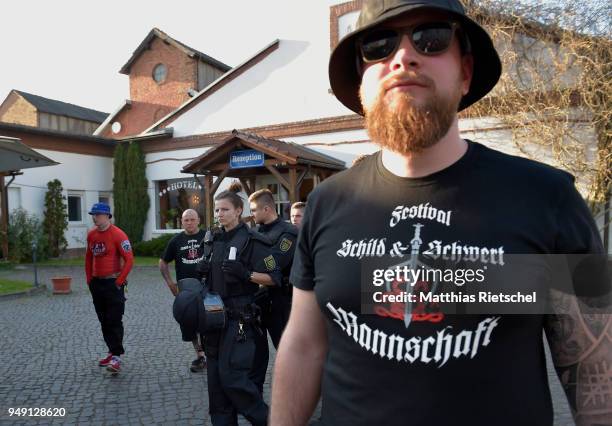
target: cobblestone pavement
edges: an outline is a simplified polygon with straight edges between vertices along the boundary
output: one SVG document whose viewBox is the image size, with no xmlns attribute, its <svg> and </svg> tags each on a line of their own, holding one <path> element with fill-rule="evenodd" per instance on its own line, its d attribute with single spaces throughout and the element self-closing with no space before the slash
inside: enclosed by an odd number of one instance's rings
<svg viewBox="0 0 612 426">
<path fill-rule="evenodd" d="M 147 425 L 154 424 L 174 425 L 209 424 L 205 374 L 191 373 L 188 368 L 195 355 L 190 342 L 181 342 L 179 329 L 171 314 L 172 295 L 162 283 L 157 267 L 137 267 L 131 272 L 124 319 L 126 352 L 122 372 L 114 377 L 97 365 L 97 359 L 106 353 L 98 323 L 85 282 L 83 268 L 46 267 L 39 272 L 39 282 L 50 283 L 51 276 L 68 275 L 73 277 L 73 292 L 68 295 L 52 295 L 50 291 L 34 296 L 0 300 L 0 421 L 0 425 L 35 424 Z M 60 407 L 66 409 L 66 416 L 61 418 L 17 418 L 8 416 L 8 407 Z M 573 425 L 565 398 L 552 369 L 550 374 L 555 408 L 555 426 Z M 14 279 L 32 280 L 32 270 L 10 272 Z M 265 387 L 265 400 L 269 402 L 273 354 Z"/>
</svg>

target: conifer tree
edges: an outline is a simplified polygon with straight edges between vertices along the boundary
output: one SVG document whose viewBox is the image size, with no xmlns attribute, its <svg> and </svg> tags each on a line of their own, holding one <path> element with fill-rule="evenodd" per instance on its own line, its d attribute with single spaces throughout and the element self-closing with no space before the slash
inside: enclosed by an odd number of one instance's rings
<svg viewBox="0 0 612 426">
<path fill-rule="evenodd" d="M 47 183 L 48 190 L 45 195 L 45 202 L 43 226 L 43 232 L 48 243 L 49 253 L 51 257 L 57 257 L 67 248 L 67 241 L 64 234 L 68 227 L 68 220 L 67 207 L 64 201 L 63 188 L 61 183 L 57 178 Z"/>
</svg>

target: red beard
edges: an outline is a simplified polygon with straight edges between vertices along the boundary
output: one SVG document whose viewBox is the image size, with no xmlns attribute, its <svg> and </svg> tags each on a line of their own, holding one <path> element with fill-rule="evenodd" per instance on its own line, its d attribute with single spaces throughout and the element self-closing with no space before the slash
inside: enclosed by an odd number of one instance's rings
<svg viewBox="0 0 612 426">
<path fill-rule="evenodd" d="M 405 155 L 417 153 L 435 144 L 447 134 L 455 118 L 461 97 L 460 86 L 457 84 L 457 90 L 448 96 L 443 98 L 435 94 L 435 87 L 433 83 L 429 88 L 434 94 L 425 101 L 424 105 L 416 105 L 412 96 L 406 93 L 394 94 L 394 99 L 389 103 L 385 98 L 386 91 L 383 84 L 372 106 L 366 110 L 365 105 L 365 126 L 371 140 L 383 147 L 400 154 Z"/>
</svg>

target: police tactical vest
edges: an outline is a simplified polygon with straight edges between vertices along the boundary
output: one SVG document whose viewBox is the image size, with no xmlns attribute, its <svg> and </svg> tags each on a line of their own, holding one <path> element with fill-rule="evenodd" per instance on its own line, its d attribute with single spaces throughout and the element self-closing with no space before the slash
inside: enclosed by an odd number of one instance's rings
<svg viewBox="0 0 612 426">
<path fill-rule="evenodd" d="M 229 297 L 253 294 L 258 290 L 259 286 L 255 283 L 248 281 L 243 282 L 238 285 L 227 286 L 221 266 L 223 261 L 228 259 L 231 246 L 237 248 L 237 255 L 236 260 L 247 266 L 249 261 L 244 255 L 247 251 L 248 246 L 253 239 L 265 241 L 250 230 L 244 225 L 239 225 L 239 228 L 229 241 L 225 240 L 222 233 L 218 233 L 214 234 L 212 244 L 208 246 L 212 247 L 208 258 L 211 263 L 211 284 L 210 282 L 211 290 L 219 294 L 222 298 Z"/>
</svg>

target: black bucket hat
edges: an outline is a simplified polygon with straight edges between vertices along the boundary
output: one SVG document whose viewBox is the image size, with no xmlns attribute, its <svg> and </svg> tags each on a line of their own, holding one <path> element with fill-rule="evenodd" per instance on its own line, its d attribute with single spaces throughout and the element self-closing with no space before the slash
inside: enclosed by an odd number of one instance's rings
<svg viewBox="0 0 612 426">
<path fill-rule="evenodd" d="M 474 59 L 474 66 L 473 75 L 469 91 L 462 99 L 459 106 L 459 111 L 466 108 L 483 97 L 495 86 L 501 74 L 501 62 L 491 39 L 486 31 L 477 23 L 465 15 L 464 9 L 459 0 L 364 0 L 360 15 L 357 21 L 355 30 L 342 38 L 331 54 L 329 65 L 329 77 L 332 91 L 339 101 L 358 114 L 363 115 L 359 92 L 361 77 L 357 65 L 357 50 L 355 43 L 358 37 L 366 31 L 402 14 L 423 9 L 439 10 L 448 13 L 460 23 L 462 30 L 468 37 Z"/>
</svg>

